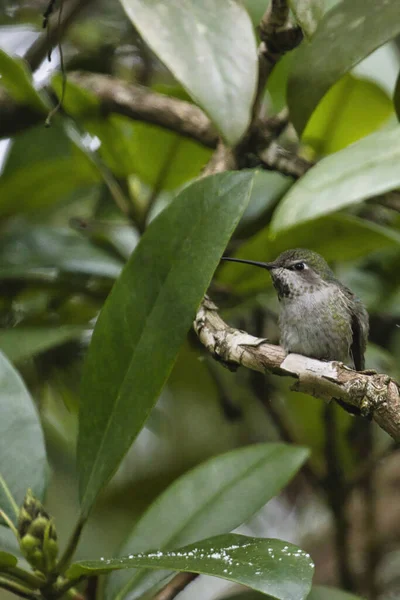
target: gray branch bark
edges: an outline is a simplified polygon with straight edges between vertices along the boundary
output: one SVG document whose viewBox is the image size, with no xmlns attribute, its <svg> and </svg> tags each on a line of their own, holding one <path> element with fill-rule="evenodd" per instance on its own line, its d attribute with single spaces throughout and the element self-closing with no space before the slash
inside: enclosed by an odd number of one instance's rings
<svg viewBox="0 0 400 600">
<path fill-rule="evenodd" d="M 293 389 L 313 396 L 328 402 L 335 398 L 357 407 L 364 413 L 371 415 L 378 425 L 383 429 L 396 441 L 400 441 L 400 397 L 398 384 L 387 375 L 368 372 L 356 372 L 337 362 L 325 362 L 295 354 L 287 355 L 281 347 L 269 344 L 265 339 L 257 338 L 242 331 L 233 328 L 226 324 L 219 315 L 217 307 L 209 298 L 205 297 L 198 310 L 194 323 L 194 328 L 201 342 L 216 359 L 228 366 L 242 366 L 262 373 L 269 372 L 281 376 L 287 376 L 296 380 Z"/>
</svg>

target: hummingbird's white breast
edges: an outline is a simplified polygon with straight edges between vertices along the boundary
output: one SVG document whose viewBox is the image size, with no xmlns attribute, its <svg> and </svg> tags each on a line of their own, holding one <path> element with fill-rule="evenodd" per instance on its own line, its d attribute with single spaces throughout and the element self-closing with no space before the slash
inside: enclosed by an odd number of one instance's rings
<svg viewBox="0 0 400 600">
<path fill-rule="evenodd" d="M 292 293 L 282 297 L 280 301 L 281 307 L 279 322 L 281 337 L 281 344 L 287 352 L 299 353 L 314 358 L 326 360 L 337 360 L 352 366 L 350 351 L 352 340 L 351 318 L 346 297 L 337 286 L 326 282 L 320 282 L 318 286 L 305 284 L 301 286 L 296 285 L 293 290 L 291 282 L 286 281 Z"/>
</svg>

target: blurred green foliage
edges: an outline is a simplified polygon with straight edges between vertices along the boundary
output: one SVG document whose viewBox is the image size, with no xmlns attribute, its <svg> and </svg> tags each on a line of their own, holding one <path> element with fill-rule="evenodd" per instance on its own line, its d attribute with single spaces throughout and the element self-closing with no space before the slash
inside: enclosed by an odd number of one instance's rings
<svg viewBox="0 0 400 600">
<path fill-rule="evenodd" d="M 121 367 L 124 334 L 130 339 L 135 327 L 160 329 L 162 321 L 133 302 L 135 293 L 145 305 L 147 282 L 157 297 L 162 259 L 167 267 L 178 255 L 169 250 L 184 241 L 173 284 L 161 299 L 170 303 L 161 314 L 169 337 L 182 322 L 182 336 L 156 353 L 157 336 L 147 338 L 148 359 L 138 366 L 144 382 L 160 379 L 136 429 L 125 420 L 128 433 L 108 474 L 118 469 L 93 510 L 78 550 L 78 558 L 114 555 L 152 501 L 182 474 L 211 457 L 257 442 L 291 441 L 311 448 L 309 468 L 319 482 L 319 494 L 310 498 L 298 478 L 281 499 L 278 520 L 271 502 L 249 526 L 251 535 L 278 537 L 312 548 L 312 541 L 304 533 L 303 505 L 309 503 L 324 536 L 328 527 L 326 503 L 321 502 L 330 474 L 326 448 L 325 409 L 321 401 L 290 391 L 288 382 L 269 374 L 265 378 L 242 370 L 232 374 L 211 359 L 190 333 L 159 397 L 158 391 L 171 368 L 196 305 L 233 228 L 226 223 L 233 195 L 216 195 L 205 185 L 186 187 L 200 175 L 213 150 L 161 127 L 103 110 L 97 97 L 69 81 L 64 97 L 62 75 L 53 73 L 50 83 L 40 84 L 6 44 L 0 54 L 0 90 L 37 116 L 35 123 L 14 134 L 4 151 L 0 185 L 0 373 L 9 382 L 0 389 L 0 433 L 16 461 L 13 439 L 18 439 L 18 485 L 12 490 L 20 504 L 29 485 L 42 498 L 48 473 L 41 424 L 52 469 L 46 503 L 56 522 L 61 544 L 65 543 L 79 512 L 75 455 L 79 405 L 85 402 L 85 431 L 102 426 L 96 414 L 110 370 L 109 351 Z M 306 36 L 300 48 L 279 62 L 269 80 L 263 100 L 263 112 L 269 116 L 289 105 L 291 126 L 279 139 L 285 147 L 319 163 L 298 181 L 278 172 L 252 169 L 241 177 L 255 179 L 247 205 L 234 215 L 238 223 L 227 249 L 232 256 L 268 261 L 287 248 L 301 246 L 318 251 L 330 262 L 337 275 L 363 299 L 371 316 L 371 331 L 366 366 L 400 378 L 400 221 L 400 127 L 400 78 L 393 77 L 388 54 L 380 53 L 378 74 L 387 78 L 387 89 L 379 84 L 367 55 L 399 35 L 398 3 L 314 1 L 311 14 L 302 0 L 291 0 L 291 19 L 303 26 Z M 89 5 L 67 32 L 63 44 L 67 71 L 78 68 L 118 77 L 172 97 L 183 98 L 202 107 L 226 140 L 236 143 L 248 123 L 256 83 L 255 30 L 268 2 L 257 0 L 233 3 L 232 14 L 202 15 L 200 0 L 187 3 L 192 19 L 189 30 L 180 29 L 175 12 L 162 9 L 158 16 L 165 28 L 176 27 L 175 46 L 157 32 L 148 16 L 149 2 L 124 0 L 125 13 L 106 2 Z M 278 344 L 277 302 L 267 273 L 241 265 L 226 264 L 217 269 L 209 292 L 231 324 Z M 373 429 L 373 445 L 360 436 L 354 418 L 335 406 L 338 441 L 336 450 L 345 485 L 351 486 L 372 455 L 390 448 L 390 440 L 379 428 Z M 19 26 L 39 26 L 45 3 L 3 2 L 2 22 L 15 43 L 23 35 Z M 84 361 L 96 321 L 115 281 L 119 281 L 103 312 L 91 351 L 95 357 L 84 401 L 79 386 Z M 128 259 L 153 217 L 164 210 L 163 219 L 155 223 L 148 247 Z M 11 560 L 4 552 L 19 552 L 4 526 L 0 530 L 0 566 Z M 344 600 L 352 596 L 317 586 L 308 598 Z M 56 95 L 63 104 L 47 129 L 43 123 Z M 179 219 L 174 217 L 181 189 L 191 200 Z M 166 316 L 179 297 L 183 307 L 185 294 L 193 301 L 169 320 Z M 208 209 L 216 198 L 226 203 L 220 222 Z M 319 567 L 317 556 L 317 582 L 337 583 L 331 572 Z M 158 397 L 158 402 L 120 466 L 119 462 Z M 112 345 L 100 328 L 108 310 L 108 329 L 116 336 Z M 362 78 L 351 70 L 361 60 L 371 75 Z M 9 478 L 11 459 L 0 446 L 0 470 L 7 463 Z M 119 420 L 111 441 L 121 442 L 123 427 Z M 262 504 L 261 500 L 242 514 L 245 521 Z M 252 591 L 239 597 L 250 600 L 266 597 Z M 121 271 L 137 259 L 142 265 L 134 271 Z M 386 588 L 396 593 L 398 583 L 393 575 Z M 193 224 L 199 231 L 197 242 L 187 234 Z M 100 460 L 105 463 L 113 453 L 105 448 Z M 222 532 L 204 528 L 204 536 Z M 99 491 L 107 479 L 106 475 L 97 482 Z M 296 528 L 288 519 L 296 512 Z M 250 481 L 248 494 L 256 494 Z M 270 499 L 264 489 L 259 498 Z M 224 222 L 226 236 L 218 229 Z"/>
</svg>

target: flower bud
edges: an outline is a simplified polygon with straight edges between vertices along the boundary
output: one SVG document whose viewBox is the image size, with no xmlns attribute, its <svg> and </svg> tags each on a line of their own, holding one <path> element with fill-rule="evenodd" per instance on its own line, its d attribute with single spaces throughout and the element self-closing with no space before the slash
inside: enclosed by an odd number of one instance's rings
<svg viewBox="0 0 400 600">
<path fill-rule="evenodd" d="M 31 490 L 29 489 L 19 513 L 18 526 L 19 541 L 21 550 L 27 560 L 33 568 L 45 574 L 49 573 L 55 568 L 58 551 L 57 536 L 53 521 L 43 506 L 33 495 Z"/>
</svg>

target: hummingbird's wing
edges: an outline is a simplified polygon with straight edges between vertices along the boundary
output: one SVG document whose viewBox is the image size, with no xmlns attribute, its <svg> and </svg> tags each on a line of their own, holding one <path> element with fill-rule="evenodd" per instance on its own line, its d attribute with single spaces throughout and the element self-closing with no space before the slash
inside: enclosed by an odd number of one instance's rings
<svg viewBox="0 0 400 600">
<path fill-rule="evenodd" d="M 363 348 L 362 334 L 360 322 L 355 313 L 352 313 L 352 321 L 351 323 L 353 336 L 350 351 L 353 359 L 354 365 L 356 371 L 360 371 L 364 370 L 365 366 L 364 351 L 365 353 L 365 344 Z"/>
<path fill-rule="evenodd" d="M 352 341 L 350 349 L 350 352 L 353 359 L 355 370 L 360 371 L 364 370 L 365 366 L 365 359 L 364 357 L 368 338 L 369 326 L 369 316 L 362 302 L 347 288 L 343 286 L 343 291 L 348 299 L 348 303 L 351 315 Z"/>
</svg>

